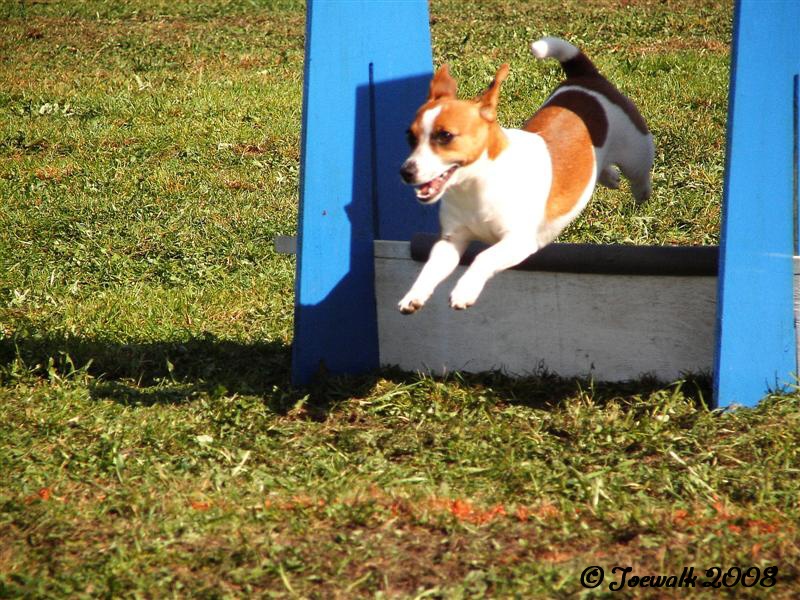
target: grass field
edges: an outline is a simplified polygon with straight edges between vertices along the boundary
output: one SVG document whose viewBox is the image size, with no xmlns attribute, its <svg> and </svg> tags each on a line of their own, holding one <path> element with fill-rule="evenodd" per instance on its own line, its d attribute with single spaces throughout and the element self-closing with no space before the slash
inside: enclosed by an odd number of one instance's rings
<svg viewBox="0 0 800 600">
<path fill-rule="evenodd" d="M 702 376 L 667 385 L 645 380 L 616 386 L 550 376 L 511 381 L 497 374 L 436 379 L 386 370 L 368 377 L 329 379 L 307 389 L 291 388 L 288 375 L 292 325 L 294 259 L 274 254 L 271 239 L 296 229 L 304 19 L 304 5 L 295 1 L 0 0 L 0 598 L 316 597 L 321 598 L 616 597 L 605 586 L 585 592 L 578 579 L 586 566 L 631 565 L 635 574 L 680 574 L 683 567 L 712 568 L 779 567 L 775 585 L 694 590 L 694 597 L 795 598 L 800 592 L 800 413 L 797 394 L 767 398 L 758 408 L 721 414 L 707 409 L 708 383 Z M 532 62 L 526 43 L 545 33 L 579 41 L 607 75 L 638 102 L 658 145 L 652 201 L 636 210 L 625 192 L 602 190 L 562 240 L 632 243 L 714 244 L 718 239 L 732 10 L 730 1 L 433 1 L 431 8 L 435 63 L 449 62 L 466 95 L 482 89 L 502 61 L 512 63 L 499 114 L 504 125 L 520 124 L 560 78 L 557 65 Z M 685 597 L 636 588 L 626 597 Z"/>
</svg>

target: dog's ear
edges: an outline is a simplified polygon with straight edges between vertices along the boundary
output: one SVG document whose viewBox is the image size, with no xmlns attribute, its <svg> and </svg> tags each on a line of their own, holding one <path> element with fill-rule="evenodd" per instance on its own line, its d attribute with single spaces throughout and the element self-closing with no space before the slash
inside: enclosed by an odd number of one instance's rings
<svg viewBox="0 0 800 600">
<path fill-rule="evenodd" d="M 436 72 L 431 80 L 429 92 L 428 101 L 432 101 L 442 98 L 455 98 L 457 89 L 457 82 L 450 76 L 449 72 L 448 65 L 444 63 Z"/>
<path fill-rule="evenodd" d="M 509 71 L 509 65 L 505 63 L 498 69 L 492 82 L 485 92 L 477 100 L 480 106 L 480 113 L 481 117 L 488 121 L 492 122 L 496 120 L 496 109 L 498 102 L 500 89 L 501 85 L 508 75 Z"/>
</svg>

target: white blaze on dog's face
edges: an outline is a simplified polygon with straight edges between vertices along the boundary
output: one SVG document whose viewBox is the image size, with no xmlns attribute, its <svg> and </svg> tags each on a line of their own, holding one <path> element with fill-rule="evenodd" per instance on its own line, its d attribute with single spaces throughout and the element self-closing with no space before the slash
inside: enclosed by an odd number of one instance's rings
<svg viewBox="0 0 800 600">
<path fill-rule="evenodd" d="M 419 110 L 407 133 L 412 152 L 401 168 L 401 175 L 406 183 L 415 186 L 418 200 L 423 203 L 433 203 L 441 197 L 448 187 L 458 180 L 458 170 L 475 162 L 486 153 L 491 160 L 504 148 L 505 141 L 496 122 L 496 109 L 500 85 L 508 73 L 508 65 L 501 66 L 490 88 L 477 101 L 464 101 L 456 99 L 456 84 L 445 65 L 440 68 L 432 79 L 428 99 Z"/>
</svg>

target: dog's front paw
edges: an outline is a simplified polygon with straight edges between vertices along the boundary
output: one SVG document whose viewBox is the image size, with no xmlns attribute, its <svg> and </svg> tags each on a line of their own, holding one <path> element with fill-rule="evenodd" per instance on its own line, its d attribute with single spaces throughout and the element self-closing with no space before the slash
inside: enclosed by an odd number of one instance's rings
<svg viewBox="0 0 800 600">
<path fill-rule="evenodd" d="M 464 310 L 468 308 L 474 304 L 475 299 L 471 299 L 469 300 L 465 299 L 457 298 L 451 295 L 450 300 L 450 305 L 452 309 L 459 310 Z"/>
<path fill-rule="evenodd" d="M 483 287 L 482 285 L 474 284 L 468 281 L 461 280 L 452 291 L 449 299 L 451 308 L 458 310 L 465 310 L 475 303 Z"/>
<path fill-rule="evenodd" d="M 427 298 L 410 292 L 398 304 L 398 308 L 402 314 L 411 314 L 417 311 L 423 307 Z"/>
</svg>

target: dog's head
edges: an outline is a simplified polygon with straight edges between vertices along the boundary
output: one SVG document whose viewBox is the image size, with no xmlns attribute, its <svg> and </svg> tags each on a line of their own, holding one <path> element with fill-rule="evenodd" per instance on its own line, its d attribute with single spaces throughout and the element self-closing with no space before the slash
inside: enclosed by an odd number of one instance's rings
<svg viewBox="0 0 800 600">
<path fill-rule="evenodd" d="M 486 153 L 492 159 L 501 151 L 504 140 L 496 123 L 496 110 L 501 85 L 508 75 L 509 67 L 504 63 L 498 70 L 493 81 L 486 91 L 474 101 L 457 100 L 456 96 L 457 82 L 450 76 L 447 65 L 440 67 L 432 79 L 427 100 L 420 108 L 407 132 L 411 153 L 401 167 L 400 174 L 405 183 L 415 186 L 418 200 L 426 205 L 439 199 L 448 187 L 459 181 L 459 170 L 472 164 Z"/>
</svg>

